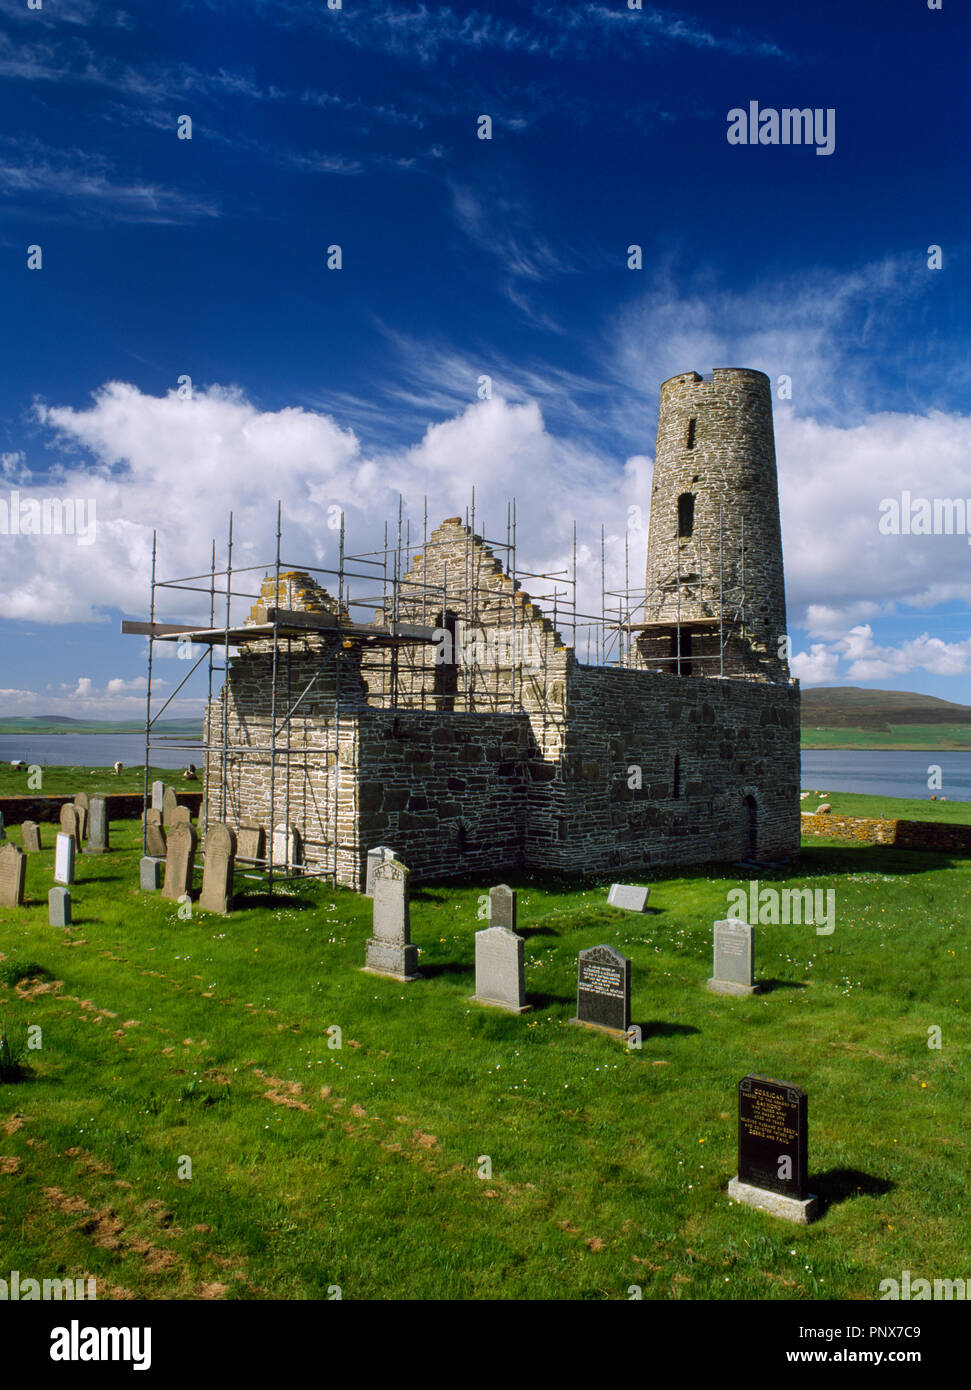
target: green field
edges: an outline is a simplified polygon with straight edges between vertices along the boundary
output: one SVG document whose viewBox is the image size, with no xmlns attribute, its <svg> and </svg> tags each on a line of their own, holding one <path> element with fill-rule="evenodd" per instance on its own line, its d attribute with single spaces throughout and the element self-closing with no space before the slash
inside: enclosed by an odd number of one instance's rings
<svg viewBox="0 0 971 1390">
<path fill-rule="evenodd" d="M 371 903 L 350 891 L 294 882 L 268 902 L 258 882 L 239 876 L 240 909 L 227 919 L 199 912 L 182 922 L 176 905 L 137 891 L 137 824 L 113 824 L 113 852 L 79 859 L 72 930 L 49 928 L 44 900 L 53 875 L 50 849 L 30 858 L 25 909 L 0 909 L 0 1014 L 14 1043 L 39 1024 L 43 1048 L 23 1054 L 30 1071 L 0 1086 L 0 1231 L 5 1267 L 36 1277 L 96 1275 L 100 1298 L 323 1298 L 337 1284 L 346 1298 L 626 1299 L 633 1284 L 648 1298 L 867 1299 L 900 1271 L 966 1276 L 971 1207 L 967 1182 L 971 1096 L 967 986 L 971 956 L 971 860 L 811 842 L 798 871 L 760 874 L 763 883 L 837 889 L 836 931 L 825 937 L 810 927 L 764 927 L 758 935 L 757 972 L 768 992 L 742 1000 L 708 995 L 712 921 L 725 915 L 728 889 L 749 879 L 745 868 L 659 874 L 652 879 L 652 913 L 641 917 L 606 907 L 604 886 L 515 877 L 533 1013 L 517 1018 L 470 1003 L 479 884 L 430 885 L 413 895 L 412 930 L 426 978 L 407 986 L 361 973 Z M 810 1094 L 810 1186 L 828 1206 L 821 1221 L 802 1229 L 728 1202 L 724 1190 L 735 1169 L 735 1084 L 749 1070 L 801 1083 Z M 645 1033 L 641 1051 L 573 1027 L 577 950 L 605 941 L 633 959 L 632 1016 Z M 928 1028 L 942 1028 L 943 1049 L 928 1049 Z M 328 1046 L 329 1027 L 342 1029 L 342 1047 Z"/>
<path fill-rule="evenodd" d="M 861 794 L 827 791 L 824 798 L 811 796 L 800 803 L 802 811 L 814 810 L 823 800 L 831 805 L 833 813 L 852 816 L 941 822 L 957 824 L 971 824 L 971 801 L 931 801 L 926 798 L 898 798 Z"/>
<path fill-rule="evenodd" d="M 840 727 L 810 727 L 804 723 L 801 729 L 801 747 L 808 749 L 873 749 L 956 750 L 971 749 L 971 723 L 957 724 L 891 724 L 887 730 Z"/>
<path fill-rule="evenodd" d="M 116 776 L 110 768 L 99 768 L 53 765 L 41 769 L 39 787 L 30 787 L 28 769 L 14 769 L 7 763 L 0 763 L 0 796 L 61 795 L 74 795 L 81 791 L 91 794 L 101 794 L 143 792 L 145 770 L 141 767 L 126 767 Z M 149 768 L 149 782 L 160 780 L 182 792 L 202 789 L 202 764 L 198 764 L 198 781 L 183 781 L 181 769 Z M 187 754 L 186 763 L 193 760 L 191 754 Z"/>
</svg>

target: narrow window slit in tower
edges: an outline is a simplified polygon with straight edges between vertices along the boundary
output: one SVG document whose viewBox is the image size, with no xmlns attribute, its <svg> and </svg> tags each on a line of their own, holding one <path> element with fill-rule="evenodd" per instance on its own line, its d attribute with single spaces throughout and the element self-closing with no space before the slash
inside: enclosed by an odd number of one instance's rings
<svg viewBox="0 0 971 1390">
<path fill-rule="evenodd" d="M 687 440 L 686 446 L 688 450 L 693 449 L 695 441 L 696 423 L 696 418 L 691 418 L 688 425 Z"/>
<path fill-rule="evenodd" d="M 682 493 L 678 499 L 678 538 L 691 538 L 693 531 L 695 495 L 691 493 Z"/>
</svg>

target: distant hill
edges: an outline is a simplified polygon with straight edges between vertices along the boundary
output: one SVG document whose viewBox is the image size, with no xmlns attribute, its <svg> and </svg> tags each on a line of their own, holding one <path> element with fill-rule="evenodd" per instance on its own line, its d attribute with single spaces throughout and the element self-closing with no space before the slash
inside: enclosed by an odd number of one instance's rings
<svg viewBox="0 0 971 1390">
<path fill-rule="evenodd" d="M 144 734 L 145 721 L 109 721 L 83 720 L 72 717 L 56 715 L 44 715 L 27 717 L 0 717 L 0 734 L 85 734 Z M 155 734 L 181 736 L 201 737 L 201 719 L 183 720 L 159 720 L 153 727 Z"/>
<path fill-rule="evenodd" d="M 971 724 L 971 706 L 961 705 L 934 697 L 913 692 L 872 690 L 853 687 L 816 687 L 801 690 L 801 722 L 803 729 L 823 728 L 827 729 L 852 728 L 865 730 L 888 731 L 893 726 Z"/>
</svg>

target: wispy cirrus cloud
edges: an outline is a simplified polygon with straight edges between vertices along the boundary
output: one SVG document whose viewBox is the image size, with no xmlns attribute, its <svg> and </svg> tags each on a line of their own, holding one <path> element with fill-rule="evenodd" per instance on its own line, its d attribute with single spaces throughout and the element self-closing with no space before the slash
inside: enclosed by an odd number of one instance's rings
<svg viewBox="0 0 971 1390">
<path fill-rule="evenodd" d="M 8 139 L 0 143 L 0 197 L 17 200 L 17 211 L 30 213 L 38 203 L 53 203 L 72 212 L 99 216 L 119 221 L 166 224 L 177 224 L 220 215 L 219 206 L 213 202 L 155 182 L 126 181 L 115 175 L 108 159 L 86 150 L 58 150 L 34 141 L 24 144 Z"/>
</svg>

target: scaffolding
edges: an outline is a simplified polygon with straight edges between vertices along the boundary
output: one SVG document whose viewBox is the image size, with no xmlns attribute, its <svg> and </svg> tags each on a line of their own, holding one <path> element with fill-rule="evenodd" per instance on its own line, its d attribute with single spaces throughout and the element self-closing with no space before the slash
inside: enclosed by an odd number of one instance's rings
<svg viewBox="0 0 971 1390">
<path fill-rule="evenodd" d="M 444 562 L 441 585 L 425 578 L 438 547 L 456 548 L 454 540 L 430 537 L 426 497 L 420 544 L 399 500 L 396 517 L 379 550 L 347 553 L 343 511 L 339 520 L 336 568 L 289 562 L 283 554 L 283 504 L 277 503 L 274 557 L 266 563 L 235 564 L 234 517 L 229 515 L 224 567 L 218 569 L 216 540 L 212 540 L 208 570 L 172 578 L 159 577 L 158 532 L 153 533 L 149 620 L 122 622 L 123 633 L 148 637 L 143 805 L 150 806 L 149 772 L 153 748 L 193 752 L 204 768 L 203 834 L 214 805 L 220 821 L 229 816 L 230 767 L 265 761 L 269 769 L 270 824 L 263 858 L 242 861 L 266 879 L 269 893 L 281 872 L 338 881 L 338 809 L 341 736 L 352 702 L 343 687 L 350 662 L 355 674 L 354 708 L 360 708 L 359 670 L 367 687 L 367 703 L 381 707 L 496 713 L 523 710 L 528 679 L 534 708 L 547 715 L 548 651 L 572 649 L 578 661 L 583 641 L 587 665 L 639 666 L 636 634 L 674 627 L 677 654 L 665 660 L 681 674 L 681 629 L 698 626 L 698 619 L 682 619 L 682 591 L 701 593 L 704 579 L 698 558 L 698 580 L 683 586 L 677 566 L 674 621 L 635 621 L 668 591 L 632 591 L 629 581 L 629 535 L 625 537 L 625 589 L 607 589 L 605 528 L 600 535 L 600 613 L 590 614 L 577 607 L 577 523 L 566 569 L 534 571 L 518 567 L 516 501 L 507 502 L 505 541 L 477 536 L 475 490 L 465 513 L 461 574 L 455 576 Z M 229 741 L 229 667 L 231 650 L 262 643 L 272 659 L 267 738 L 256 743 Z M 313 867 L 294 861 L 289 840 L 291 773 L 332 757 L 329 806 L 318 809 L 328 861 Z M 483 661 L 480 641 L 459 641 L 454 656 L 454 689 L 445 690 L 441 680 L 443 635 L 474 632 L 486 600 L 508 636 L 509 663 Z M 160 718 L 203 666 L 206 679 L 206 713 L 201 744 L 161 736 Z M 725 650 L 732 636 L 744 631 L 744 541 L 741 584 L 729 592 L 722 583 L 722 530 L 719 516 L 718 615 L 705 621 L 719 633 L 718 653 L 692 661 L 719 661 L 719 674 L 725 674 Z M 333 716 L 319 741 L 293 740 L 293 722 L 323 675 L 333 679 Z M 191 665 L 176 687 L 154 711 L 155 642 L 177 644 Z M 281 605 L 282 588 L 294 574 L 318 581 L 333 609 L 291 609 Z M 159 620 L 161 599 L 178 593 L 207 598 L 208 625 Z M 545 620 L 537 670 L 519 659 L 522 635 L 538 614 Z M 312 638 L 313 671 L 302 683 L 294 681 L 294 643 L 304 659 Z M 238 622 L 238 603 L 264 604 L 266 620 Z M 252 584 L 255 573 L 272 579 L 272 604 Z M 489 588 L 485 580 L 501 571 L 509 581 Z M 539 581 L 542 592 L 526 593 L 521 581 Z M 215 677 L 223 677 L 222 697 L 214 704 Z M 481 559 L 498 562 L 482 575 Z M 278 813 L 277 788 L 282 781 L 283 801 Z"/>
</svg>

